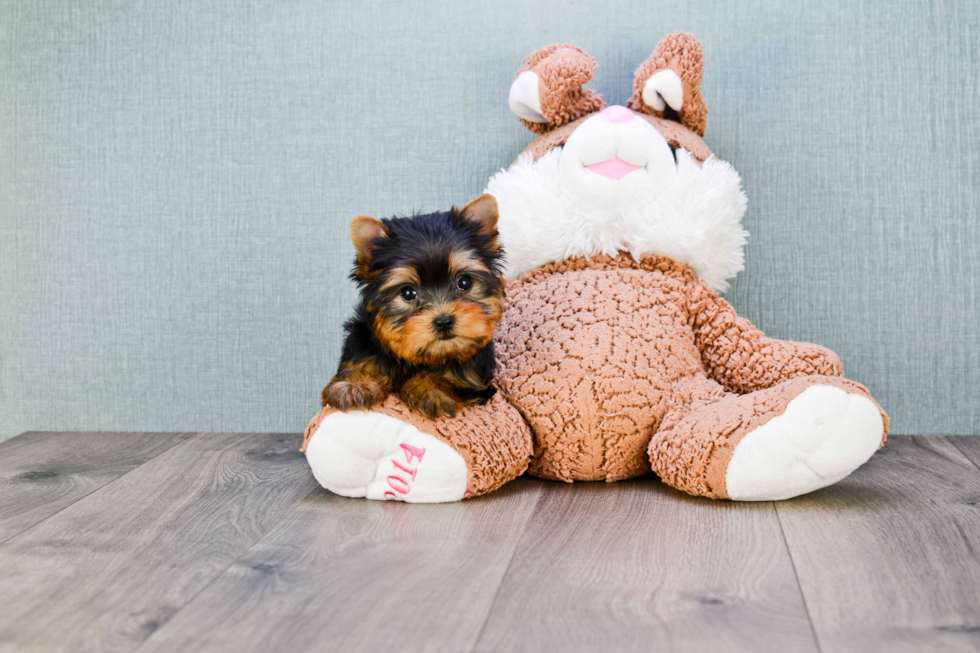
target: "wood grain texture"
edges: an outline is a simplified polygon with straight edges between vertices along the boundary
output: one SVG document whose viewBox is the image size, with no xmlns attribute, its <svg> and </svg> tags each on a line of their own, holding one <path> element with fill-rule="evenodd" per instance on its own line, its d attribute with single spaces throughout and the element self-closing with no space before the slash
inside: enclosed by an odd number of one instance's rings
<svg viewBox="0 0 980 653">
<path fill-rule="evenodd" d="M 649 478 L 612 484 L 548 484 L 504 580 L 476 650 L 481 651 L 713 651 L 816 651 L 816 646 L 772 504 L 738 504 L 688 497 Z"/>
<path fill-rule="evenodd" d="M 0 444 L 0 543 L 59 511 L 188 438 L 191 434 L 167 433 L 95 433 L 50 432 L 46 433 L 26 433 Z"/>
<path fill-rule="evenodd" d="M 318 491 L 306 499 L 287 519 L 227 571 L 174 619 L 151 637 L 139 652 L 169 651 L 345 651 L 427 651 L 438 652 L 471 650 L 527 522 L 537 502 L 542 482 L 523 478 L 490 495 L 461 503 L 421 505 L 353 500 Z"/>
<path fill-rule="evenodd" d="M 976 467 L 980 470 L 980 437 L 952 437 L 947 439 L 953 443 L 956 448 L 966 457 L 973 462 Z"/>
<path fill-rule="evenodd" d="M 836 486 L 784 503 L 737 504 L 687 497 L 649 478 L 614 484 L 561 484 L 523 478 L 486 497 L 460 503 L 428 506 L 349 500 L 318 489 L 297 449 L 300 435 L 171 434 L 177 444 L 167 445 L 158 434 L 49 434 L 16 439 L 0 445 L 0 507 L 13 505 L 16 491 L 26 505 L 6 522 L 61 507 L 0 543 L 0 653 L 30 651 L 380 651 L 817 651 L 940 651 L 980 650 L 980 438 L 896 437 L 865 466 Z M 53 484 L 24 493 L 17 480 Z"/>
<path fill-rule="evenodd" d="M 198 435 L 160 455 L 0 546 L 0 651 L 132 651 L 265 534 L 317 486 L 298 450 L 301 439 L 299 435 L 235 434 Z M 77 449 L 85 448 L 85 439 L 77 440 Z"/>
<path fill-rule="evenodd" d="M 776 505 L 820 646 L 825 651 L 873 652 L 980 651 L 980 477 L 977 467 L 955 446 L 943 437 L 895 437 L 857 472 L 830 488 Z M 975 445 L 967 444 L 966 449 L 976 451 Z"/>
</svg>

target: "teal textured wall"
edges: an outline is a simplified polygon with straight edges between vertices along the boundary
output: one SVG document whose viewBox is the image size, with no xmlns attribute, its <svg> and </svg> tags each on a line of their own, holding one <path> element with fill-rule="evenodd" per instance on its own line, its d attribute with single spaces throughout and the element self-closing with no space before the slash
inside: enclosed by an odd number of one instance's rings
<svg viewBox="0 0 980 653">
<path fill-rule="evenodd" d="M 727 296 L 741 313 L 772 336 L 823 343 L 839 352 L 850 377 L 865 383 L 892 416 L 894 433 L 977 434 L 980 426 L 980 15 L 976 2 L 624 2 L 236 2 L 212 0 L 111 3 L 23 1 L 0 5 L 0 439 L 30 429 L 299 431 L 318 407 L 319 390 L 336 367 L 341 324 L 355 297 L 345 277 L 352 254 L 346 231 L 352 215 L 441 209 L 479 194 L 490 174 L 509 163 L 532 138 L 506 109 L 507 88 L 522 58 L 540 45 L 567 40 L 588 50 L 601 65 L 592 86 L 619 104 L 629 97 L 633 71 L 665 33 L 692 30 L 706 46 L 705 96 L 710 108 L 707 143 L 741 172 L 749 200 L 747 266 Z"/>
</svg>

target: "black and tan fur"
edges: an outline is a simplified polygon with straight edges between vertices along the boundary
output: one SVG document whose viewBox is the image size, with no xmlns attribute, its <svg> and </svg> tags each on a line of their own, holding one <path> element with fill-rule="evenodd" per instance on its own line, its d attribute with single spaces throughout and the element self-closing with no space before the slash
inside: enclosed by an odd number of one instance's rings
<svg viewBox="0 0 980 653">
<path fill-rule="evenodd" d="M 495 392 L 491 384 L 495 363 L 491 336 L 502 314 L 504 289 L 500 268 L 503 253 L 497 239 L 497 205 L 493 197 L 485 194 L 462 208 L 446 212 L 378 220 L 360 215 L 352 221 L 351 232 L 358 258 L 351 276 L 360 286 L 360 302 L 353 317 L 345 324 L 346 337 L 339 371 L 322 393 L 323 403 L 343 410 L 366 409 L 383 401 L 390 392 L 398 392 L 409 407 L 432 417 L 453 417 L 462 406 L 485 403 Z"/>
</svg>

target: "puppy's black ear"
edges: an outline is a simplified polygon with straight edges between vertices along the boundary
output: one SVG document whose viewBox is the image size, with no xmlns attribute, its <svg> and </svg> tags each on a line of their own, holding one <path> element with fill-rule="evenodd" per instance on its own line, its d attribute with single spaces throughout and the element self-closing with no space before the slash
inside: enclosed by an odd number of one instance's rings
<svg viewBox="0 0 980 653">
<path fill-rule="evenodd" d="M 352 220 L 351 227 L 351 236 L 357 255 L 358 265 L 365 266 L 370 263 L 372 256 L 372 248 L 374 239 L 387 237 L 384 227 L 381 221 L 367 216 L 357 216 Z"/>
<path fill-rule="evenodd" d="M 468 203 L 462 210 L 461 214 L 463 218 L 477 225 L 480 229 L 480 233 L 489 236 L 497 236 L 497 224 L 499 215 L 497 202 L 493 196 L 489 194 L 484 194 Z"/>
</svg>

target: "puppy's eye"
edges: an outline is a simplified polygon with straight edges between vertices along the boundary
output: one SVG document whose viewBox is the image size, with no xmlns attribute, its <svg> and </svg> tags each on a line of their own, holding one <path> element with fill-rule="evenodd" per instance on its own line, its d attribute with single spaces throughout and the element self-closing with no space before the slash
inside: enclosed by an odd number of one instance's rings
<svg viewBox="0 0 980 653">
<path fill-rule="evenodd" d="M 463 274 L 459 276 L 456 283 L 458 288 L 463 291 L 467 291 L 471 289 L 473 283 L 472 278 L 468 275 Z"/>
<path fill-rule="evenodd" d="M 406 302 L 412 302 L 416 299 L 418 294 L 416 289 L 410 285 L 406 285 L 401 289 L 400 294 L 401 298 Z"/>
</svg>

